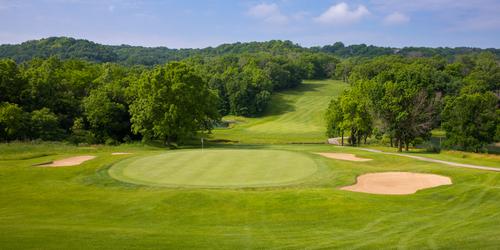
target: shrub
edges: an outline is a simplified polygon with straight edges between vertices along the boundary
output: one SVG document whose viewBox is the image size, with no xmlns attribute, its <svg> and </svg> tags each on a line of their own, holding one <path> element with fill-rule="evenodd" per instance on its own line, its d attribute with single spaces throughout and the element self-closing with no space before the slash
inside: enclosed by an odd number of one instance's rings
<svg viewBox="0 0 500 250">
<path fill-rule="evenodd" d="M 68 141 L 73 144 L 78 145 L 81 143 L 94 144 L 98 142 L 97 138 L 96 137 L 93 133 L 83 128 L 85 127 L 84 122 L 82 118 L 76 118 L 73 125 L 71 129 L 72 134 L 69 136 Z"/>
<path fill-rule="evenodd" d="M 112 138 L 108 138 L 105 140 L 105 144 L 111 146 L 115 146 L 119 144 L 120 143 L 116 140 Z"/>
<path fill-rule="evenodd" d="M 65 131 L 59 128 L 59 122 L 57 116 L 47 108 L 41 108 L 43 109 L 33 111 L 31 114 L 31 124 L 32 138 L 36 139 L 49 140 L 57 140 L 61 138 Z"/>
<path fill-rule="evenodd" d="M 127 144 L 132 142 L 132 138 L 128 135 L 126 135 L 123 139 L 124 143 L 128 143 Z"/>
<path fill-rule="evenodd" d="M 439 153 L 441 152 L 441 148 L 440 145 L 429 142 L 425 142 L 423 145 L 425 150 L 425 152 L 432 153 Z"/>
</svg>

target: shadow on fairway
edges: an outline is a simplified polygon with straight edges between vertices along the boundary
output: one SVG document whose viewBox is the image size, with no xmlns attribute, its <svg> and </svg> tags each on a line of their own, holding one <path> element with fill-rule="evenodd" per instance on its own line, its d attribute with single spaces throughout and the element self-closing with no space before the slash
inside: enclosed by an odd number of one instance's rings
<svg viewBox="0 0 500 250">
<path fill-rule="evenodd" d="M 324 88 L 326 84 L 310 83 L 304 83 L 291 90 L 286 91 L 273 95 L 272 100 L 263 113 L 256 117 L 263 117 L 268 116 L 281 115 L 286 113 L 296 111 L 294 104 L 296 100 L 292 100 L 285 98 L 292 96 L 303 96 L 304 94 L 318 92 L 322 87 Z"/>
</svg>

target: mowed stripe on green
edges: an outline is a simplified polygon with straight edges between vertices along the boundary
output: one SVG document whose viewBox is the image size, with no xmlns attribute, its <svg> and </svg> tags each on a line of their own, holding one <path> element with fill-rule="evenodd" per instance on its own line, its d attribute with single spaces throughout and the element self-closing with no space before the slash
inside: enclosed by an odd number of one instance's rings
<svg viewBox="0 0 500 250">
<path fill-rule="evenodd" d="M 209 149 L 204 151 L 198 150 L 190 150 L 165 153 L 153 156 L 132 158 L 118 163 L 109 170 L 111 176 L 122 181 L 140 184 L 167 186 L 193 186 L 216 187 L 236 187 L 259 186 L 281 185 L 298 181 L 311 175 L 317 170 L 315 162 L 305 154 L 279 150 L 249 150 Z"/>
<path fill-rule="evenodd" d="M 321 81 L 306 81 L 300 86 L 295 89 L 274 94 L 268 107 L 262 117 L 254 118 L 250 118 L 236 117 L 237 120 L 244 122 L 236 124 L 231 129 L 215 129 L 212 137 L 218 139 L 228 139 L 242 142 L 255 143 L 263 142 L 268 143 L 299 142 L 319 142 L 325 140 L 325 125 L 324 116 L 329 103 L 332 98 L 339 95 L 349 85 L 340 81 L 330 80 L 323 80 Z M 235 117 L 227 117 L 231 120 Z"/>
</svg>

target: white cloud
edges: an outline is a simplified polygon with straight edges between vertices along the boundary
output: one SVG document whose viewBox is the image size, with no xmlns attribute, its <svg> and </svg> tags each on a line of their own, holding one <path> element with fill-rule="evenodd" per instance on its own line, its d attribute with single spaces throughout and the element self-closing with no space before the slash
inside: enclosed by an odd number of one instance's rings
<svg viewBox="0 0 500 250">
<path fill-rule="evenodd" d="M 470 31 L 496 31 L 500 30 L 500 0 L 494 0 L 420 0 L 416 1 L 400 0 L 370 0 L 370 5 L 375 11 L 383 13 L 391 13 L 395 11 L 400 11 L 404 13 L 410 13 L 417 18 L 424 12 L 434 22 L 445 31 L 461 32 Z"/>
<path fill-rule="evenodd" d="M 497 10 L 500 6 L 500 2 L 497 0 L 473 0 L 475 1 L 467 0 L 420 0 L 416 1 L 400 0 L 370 0 L 371 5 L 382 10 L 394 10 L 396 7 L 398 10 L 411 11 L 422 11 L 420 10 L 435 11 L 450 10 L 454 9 L 473 10 L 479 9 L 486 10 L 491 10 L 492 8 Z"/>
<path fill-rule="evenodd" d="M 409 17 L 406 15 L 399 12 L 393 12 L 385 17 L 384 19 L 384 23 L 390 25 L 394 25 L 406 23 L 410 21 L 410 17 Z"/>
<path fill-rule="evenodd" d="M 319 16 L 314 19 L 316 21 L 322 23 L 329 24 L 348 23 L 352 23 L 358 21 L 371 13 L 368 10 L 364 5 L 360 5 L 355 9 L 350 9 L 348 5 L 344 2 L 340 3 L 332 6 L 327 10 Z"/>
<path fill-rule="evenodd" d="M 288 17 L 281 13 L 281 12 L 277 4 L 274 3 L 272 4 L 261 3 L 250 8 L 247 13 L 251 16 L 255 18 L 260 19 L 268 23 L 277 24 L 284 24 L 288 22 Z"/>
<path fill-rule="evenodd" d="M 300 11 L 291 15 L 291 19 L 298 21 L 301 21 L 307 18 L 310 14 L 309 12 L 304 11 Z"/>
</svg>

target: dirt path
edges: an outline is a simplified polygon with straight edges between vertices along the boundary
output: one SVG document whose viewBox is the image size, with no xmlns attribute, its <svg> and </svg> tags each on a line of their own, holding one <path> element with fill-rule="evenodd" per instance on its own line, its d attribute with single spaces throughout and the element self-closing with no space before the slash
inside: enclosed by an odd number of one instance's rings
<svg viewBox="0 0 500 250">
<path fill-rule="evenodd" d="M 500 172 L 500 168 L 498 168 L 483 166 L 467 164 L 453 162 L 434 159 L 420 156 L 411 155 L 399 153 L 384 152 L 379 150 L 373 149 L 361 148 L 357 148 L 357 149 L 371 152 L 384 154 L 389 155 L 394 155 L 406 157 L 429 162 L 445 164 L 450 166 L 466 168 L 483 170 Z"/>
</svg>

